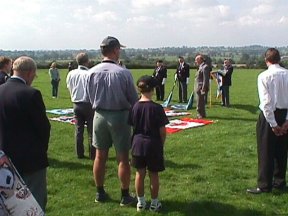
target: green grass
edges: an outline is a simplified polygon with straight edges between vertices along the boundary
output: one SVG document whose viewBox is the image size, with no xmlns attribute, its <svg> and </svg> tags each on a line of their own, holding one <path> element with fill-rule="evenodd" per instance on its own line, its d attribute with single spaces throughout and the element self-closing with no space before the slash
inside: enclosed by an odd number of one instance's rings
<svg viewBox="0 0 288 216">
<path fill-rule="evenodd" d="M 197 216 L 224 215 L 271 215 L 288 214 L 287 202 L 288 198 L 288 193 L 279 194 L 274 192 L 257 196 L 246 194 L 246 188 L 256 186 L 257 168 L 257 162 L 255 132 L 255 126 L 258 115 L 258 101 L 256 80 L 259 70 L 243 70 L 235 69 L 233 76 L 233 84 L 230 91 L 232 107 L 228 109 L 220 106 L 220 101 L 212 97 L 212 106 L 207 108 L 207 118 L 218 122 L 204 127 L 187 130 L 167 136 L 165 147 L 166 170 L 160 174 L 161 187 L 160 192 L 163 208 L 160 215 L 193 215 Z M 69 216 L 112 215 L 139 215 L 134 207 L 123 208 L 119 206 L 120 192 L 114 148 L 110 151 L 105 183 L 106 189 L 111 198 L 109 202 L 102 204 L 94 203 L 95 193 L 95 187 L 92 172 L 92 163 L 89 159 L 80 160 L 76 158 L 74 146 L 74 127 L 68 124 L 51 122 L 52 127 L 49 148 L 50 166 L 48 170 L 48 197 L 47 216 L 65 215 Z M 47 109 L 73 107 L 65 84 L 66 70 L 61 71 L 62 80 L 60 84 L 59 99 L 51 99 L 51 87 L 47 70 L 39 70 L 38 76 L 33 85 L 42 92 Z M 132 70 L 135 81 L 143 74 L 152 74 L 153 70 Z M 168 81 L 166 88 L 166 98 L 172 86 L 174 70 L 169 70 Z M 193 88 L 193 78 L 196 71 L 192 71 L 189 87 L 190 92 Z M 135 171 L 133 169 L 130 190 L 134 192 L 134 179 Z M 178 101 L 178 90 L 175 89 L 172 103 Z M 147 178 L 146 185 L 146 199 L 150 198 Z M 158 215 L 147 211 L 140 215 Z M 195 104 L 191 113 L 192 117 L 196 115 Z M 212 85 L 213 97 L 216 87 L 213 80 Z"/>
</svg>

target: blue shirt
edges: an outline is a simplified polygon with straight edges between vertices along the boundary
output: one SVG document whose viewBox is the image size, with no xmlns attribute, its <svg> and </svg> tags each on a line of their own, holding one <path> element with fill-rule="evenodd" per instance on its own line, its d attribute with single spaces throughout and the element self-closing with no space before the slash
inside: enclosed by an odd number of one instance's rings
<svg viewBox="0 0 288 216">
<path fill-rule="evenodd" d="M 120 110 L 128 110 L 132 106 L 138 101 L 138 97 L 133 80 L 133 78 L 129 70 L 118 65 L 112 61 L 103 61 L 103 62 L 95 66 L 89 70 L 90 75 L 89 75 L 87 88 L 86 89 L 89 100 L 92 105 L 93 109 L 99 109 L 115 111 Z"/>
</svg>

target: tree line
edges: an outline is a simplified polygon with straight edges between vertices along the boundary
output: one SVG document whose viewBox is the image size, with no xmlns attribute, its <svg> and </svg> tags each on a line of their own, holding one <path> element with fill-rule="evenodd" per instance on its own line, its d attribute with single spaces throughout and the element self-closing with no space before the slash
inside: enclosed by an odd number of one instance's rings
<svg viewBox="0 0 288 216">
<path fill-rule="evenodd" d="M 183 56 L 188 64 L 189 63 L 191 67 L 194 67 L 194 59 L 197 54 L 201 53 L 210 57 L 214 66 L 221 67 L 224 59 L 228 58 L 232 60 L 233 64 L 240 65 L 247 68 L 265 68 L 266 66 L 264 60 L 264 53 L 268 47 L 256 45 L 251 46 L 235 47 L 226 47 L 222 46 L 214 47 L 205 46 L 197 47 L 189 47 L 185 46 L 181 47 L 164 47 L 158 48 L 138 49 L 130 48 L 122 50 L 120 58 L 128 68 L 152 68 L 155 66 L 155 62 L 159 59 L 163 60 L 168 68 L 176 68 L 177 64 L 178 56 Z M 25 55 L 32 57 L 37 63 L 39 68 L 48 68 L 52 62 L 56 61 L 59 68 L 67 68 L 69 62 L 73 63 L 74 67 L 76 67 L 75 56 L 80 52 L 87 52 L 91 60 L 92 60 L 91 65 L 96 64 L 101 61 L 101 54 L 100 50 L 89 50 L 84 49 L 80 50 L 12 50 L 0 50 L 0 54 L 15 59 L 20 56 Z M 282 56 L 288 56 L 288 46 L 286 47 L 277 47 Z M 284 66 L 288 66 L 287 60 L 282 62 Z"/>
</svg>

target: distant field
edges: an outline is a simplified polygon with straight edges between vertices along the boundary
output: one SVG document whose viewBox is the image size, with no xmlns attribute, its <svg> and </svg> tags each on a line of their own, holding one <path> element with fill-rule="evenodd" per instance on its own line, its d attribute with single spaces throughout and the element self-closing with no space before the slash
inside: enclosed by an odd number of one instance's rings
<svg viewBox="0 0 288 216">
<path fill-rule="evenodd" d="M 168 136 L 165 147 L 166 170 L 160 176 L 161 183 L 160 196 L 163 206 L 160 215 L 207 216 L 279 215 L 288 215 L 287 203 L 288 193 L 280 194 L 276 193 L 253 196 L 246 193 L 246 188 L 256 186 L 257 166 L 255 132 L 255 126 L 258 115 L 258 100 L 256 84 L 256 80 L 259 70 L 243 70 L 235 69 L 233 76 L 233 83 L 231 89 L 231 108 L 222 108 L 219 101 L 214 98 L 216 86 L 213 80 L 212 85 L 212 106 L 207 108 L 207 118 L 217 121 L 215 124 L 199 128 L 187 130 Z M 95 193 L 95 187 L 92 174 L 92 163 L 89 159 L 79 160 L 75 157 L 74 142 L 74 126 L 62 123 L 51 122 L 52 128 L 49 149 L 50 166 L 48 170 L 48 190 L 49 196 L 47 212 L 47 216 L 85 216 L 100 215 L 104 216 L 117 215 L 139 215 L 134 207 L 119 208 L 120 191 L 114 150 L 110 150 L 110 158 L 107 164 L 107 169 L 105 187 L 112 200 L 104 204 L 94 203 Z M 58 108 L 68 108 L 72 106 L 65 82 L 67 70 L 61 70 L 61 80 L 58 100 L 51 98 L 51 87 L 47 70 L 38 70 L 38 76 L 33 85 L 42 91 L 47 109 Z M 169 70 L 168 81 L 166 87 L 166 97 L 172 87 L 174 70 Z M 153 70 L 132 70 L 135 81 L 143 74 L 152 74 Z M 188 92 L 192 91 L 195 71 L 192 71 Z M 178 101 L 178 89 L 175 89 L 172 103 Z M 135 170 L 132 171 L 131 190 L 134 193 L 134 176 Z M 149 188 L 146 186 L 146 199 L 150 200 Z M 196 115 L 195 107 L 190 111 L 192 117 Z M 158 215 L 147 211 L 140 215 Z"/>
</svg>

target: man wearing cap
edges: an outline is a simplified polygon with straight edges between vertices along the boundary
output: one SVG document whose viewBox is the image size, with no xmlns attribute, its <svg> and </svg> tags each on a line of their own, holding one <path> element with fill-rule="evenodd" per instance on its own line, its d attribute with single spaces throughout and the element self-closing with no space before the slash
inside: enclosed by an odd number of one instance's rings
<svg viewBox="0 0 288 216">
<path fill-rule="evenodd" d="M 107 197 L 104 187 L 105 166 L 108 155 L 109 149 L 113 144 L 115 148 L 118 165 L 118 176 L 121 182 L 121 199 L 120 206 L 125 206 L 137 201 L 129 195 L 130 175 L 129 152 L 131 144 L 131 127 L 127 124 L 128 119 L 129 109 L 137 102 L 138 97 L 130 71 L 122 67 L 117 64 L 119 59 L 121 49 L 119 48 L 123 47 L 115 37 L 107 36 L 102 42 L 100 46 L 102 54 L 104 57 L 102 62 L 90 69 L 91 74 L 89 75 L 87 89 L 87 93 L 93 109 L 95 110 L 93 124 L 93 144 L 96 148 L 96 157 L 94 162 L 93 171 L 95 181 L 97 189 L 95 202 L 104 202 Z"/>
<path fill-rule="evenodd" d="M 190 72 L 190 68 L 189 64 L 188 64 L 184 61 L 184 57 L 180 56 L 179 55 L 179 60 L 178 58 L 179 64 L 176 71 L 175 75 L 175 79 L 176 79 L 176 77 L 179 82 L 179 102 L 182 103 L 182 102 L 187 103 L 187 86 L 189 82 Z"/>
</svg>

